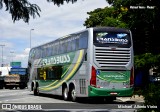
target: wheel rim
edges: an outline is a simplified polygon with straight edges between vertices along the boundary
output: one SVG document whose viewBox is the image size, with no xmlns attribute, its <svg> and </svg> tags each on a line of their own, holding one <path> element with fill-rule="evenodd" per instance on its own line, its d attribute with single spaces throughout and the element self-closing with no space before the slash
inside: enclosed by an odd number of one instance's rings
<svg viewBox="0 0 160 112">
<path fill-rule="evenodd" d="M 65 88 L 63 94 L 64 100 L 67 100 L 68 98 L 68 92 L 67 88 Z"/>
<path fill-rule="evenodd" d="M 72 89 L 71 94 L 72 101 L 75 101 L 76 99 L 75 93 L 76 95 L 75 89 Z"/>
</svg>

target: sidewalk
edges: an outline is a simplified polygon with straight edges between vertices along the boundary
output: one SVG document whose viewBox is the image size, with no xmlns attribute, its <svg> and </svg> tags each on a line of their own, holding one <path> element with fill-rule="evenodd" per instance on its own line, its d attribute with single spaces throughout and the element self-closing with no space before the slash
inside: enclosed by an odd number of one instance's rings
<svg viewBox="0 0 160 112">
<path fill-rule="evenodd" d="M 144 98 L 141 94 L 140 96 L 138 95 L 134 95 L 131 97 L 117 97 L 117 100 L 119 100 L 123 102 L 130 101 L 140 102 L 143 103 L 144 102 Z"/>
</svg>

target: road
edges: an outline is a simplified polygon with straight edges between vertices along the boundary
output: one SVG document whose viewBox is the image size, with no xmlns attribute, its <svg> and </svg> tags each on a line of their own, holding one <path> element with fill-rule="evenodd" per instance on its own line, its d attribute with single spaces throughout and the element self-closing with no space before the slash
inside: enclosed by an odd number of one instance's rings
<svg viewBox="0 0 160 112">
<path fill-rule="evenodd" d="M 82 100 L 77 102 L 65 101 L 59 96 L 47 95 L 41 94 L 43 95 L 38 96 L 34 96 L 32 92 L 31 92 L 26 89 L 22 90 L 18 89 L 17 90 L 15 89 L 9 90 L 11 89 L 1 89 L 0 92 L 0 112 L 3 110 L 3 112 L 5 112 L 4 109 L 6 109 L 6 104 L 11 106 L 12 109 L 21 110 L 25 111 L 28 109 L 34 110 L 38 112 L 41 110 L 42 111 L 55 111 L 59 110 L 64 111 L 64 110 L 75 111 L 81 111 L 83 112 L 88 111 L 92 112 L 90 111 L 99 112 L 97 111 L 109 112 L 133 112 L 136 110 L 138 110 L 134 108 L 143 104 L 139 102 L 129 101 L 125 101 L 118 100 L 118 99 L 112 102 L 93 100 L 95 99 L 82 99 Z M 8 106 L 7 109 L 9 108 Z"/>
</svg>

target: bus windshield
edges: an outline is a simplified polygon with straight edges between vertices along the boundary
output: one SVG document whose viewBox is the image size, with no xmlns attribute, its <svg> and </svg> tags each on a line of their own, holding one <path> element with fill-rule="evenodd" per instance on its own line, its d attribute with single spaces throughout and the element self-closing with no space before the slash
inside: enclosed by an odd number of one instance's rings
<svg viewBox="0 0 160 112">
<path fill-rule="evenodd" d="M 125 47 L 130 47 L 131 45 L 131 39 L 129 33 L 117 32 L 108 32 L 96 31 L 95 30 L 94 35 L 93 41 L 95 46 L 104 46 L 108 47 L 110 46 Z"/>
</svg>

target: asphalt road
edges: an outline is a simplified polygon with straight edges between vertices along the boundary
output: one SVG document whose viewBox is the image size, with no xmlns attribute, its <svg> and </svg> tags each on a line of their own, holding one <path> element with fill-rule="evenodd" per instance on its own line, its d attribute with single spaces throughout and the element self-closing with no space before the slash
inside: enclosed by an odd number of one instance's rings
<svg viewBox="0 0 160 112">
<path fill-rule="evenodd" d="M 24 111 L 33 110 L 38 112 L 41 111 L 59 111 L 59 112 L 63 111 L 68 112 L 72 111 L 91 112 L 91 111 L 98 112 L 133 112 L 137 110 L 137 107 L 139 110 L 139 106 L 144 105 L 140 102 L 132 101 L 125 101 L 125 102 L 118 99 L 113 101 L 114 102 L 108 102 L 104 100 L 90 99 L 82 99 L 77 102 L 65 101 L 59 96 L 47 95 L 42 94 L 39 96 L 34 96 L 32 92 L 31 92 L 26 89 L 22 90 L 18 89 L 9 90 L 11 89 L 0 89 L 0 112 L 7 112 L 11 111 L 13 112 L 18 110 L 19 112 Z"/>
</svg>

